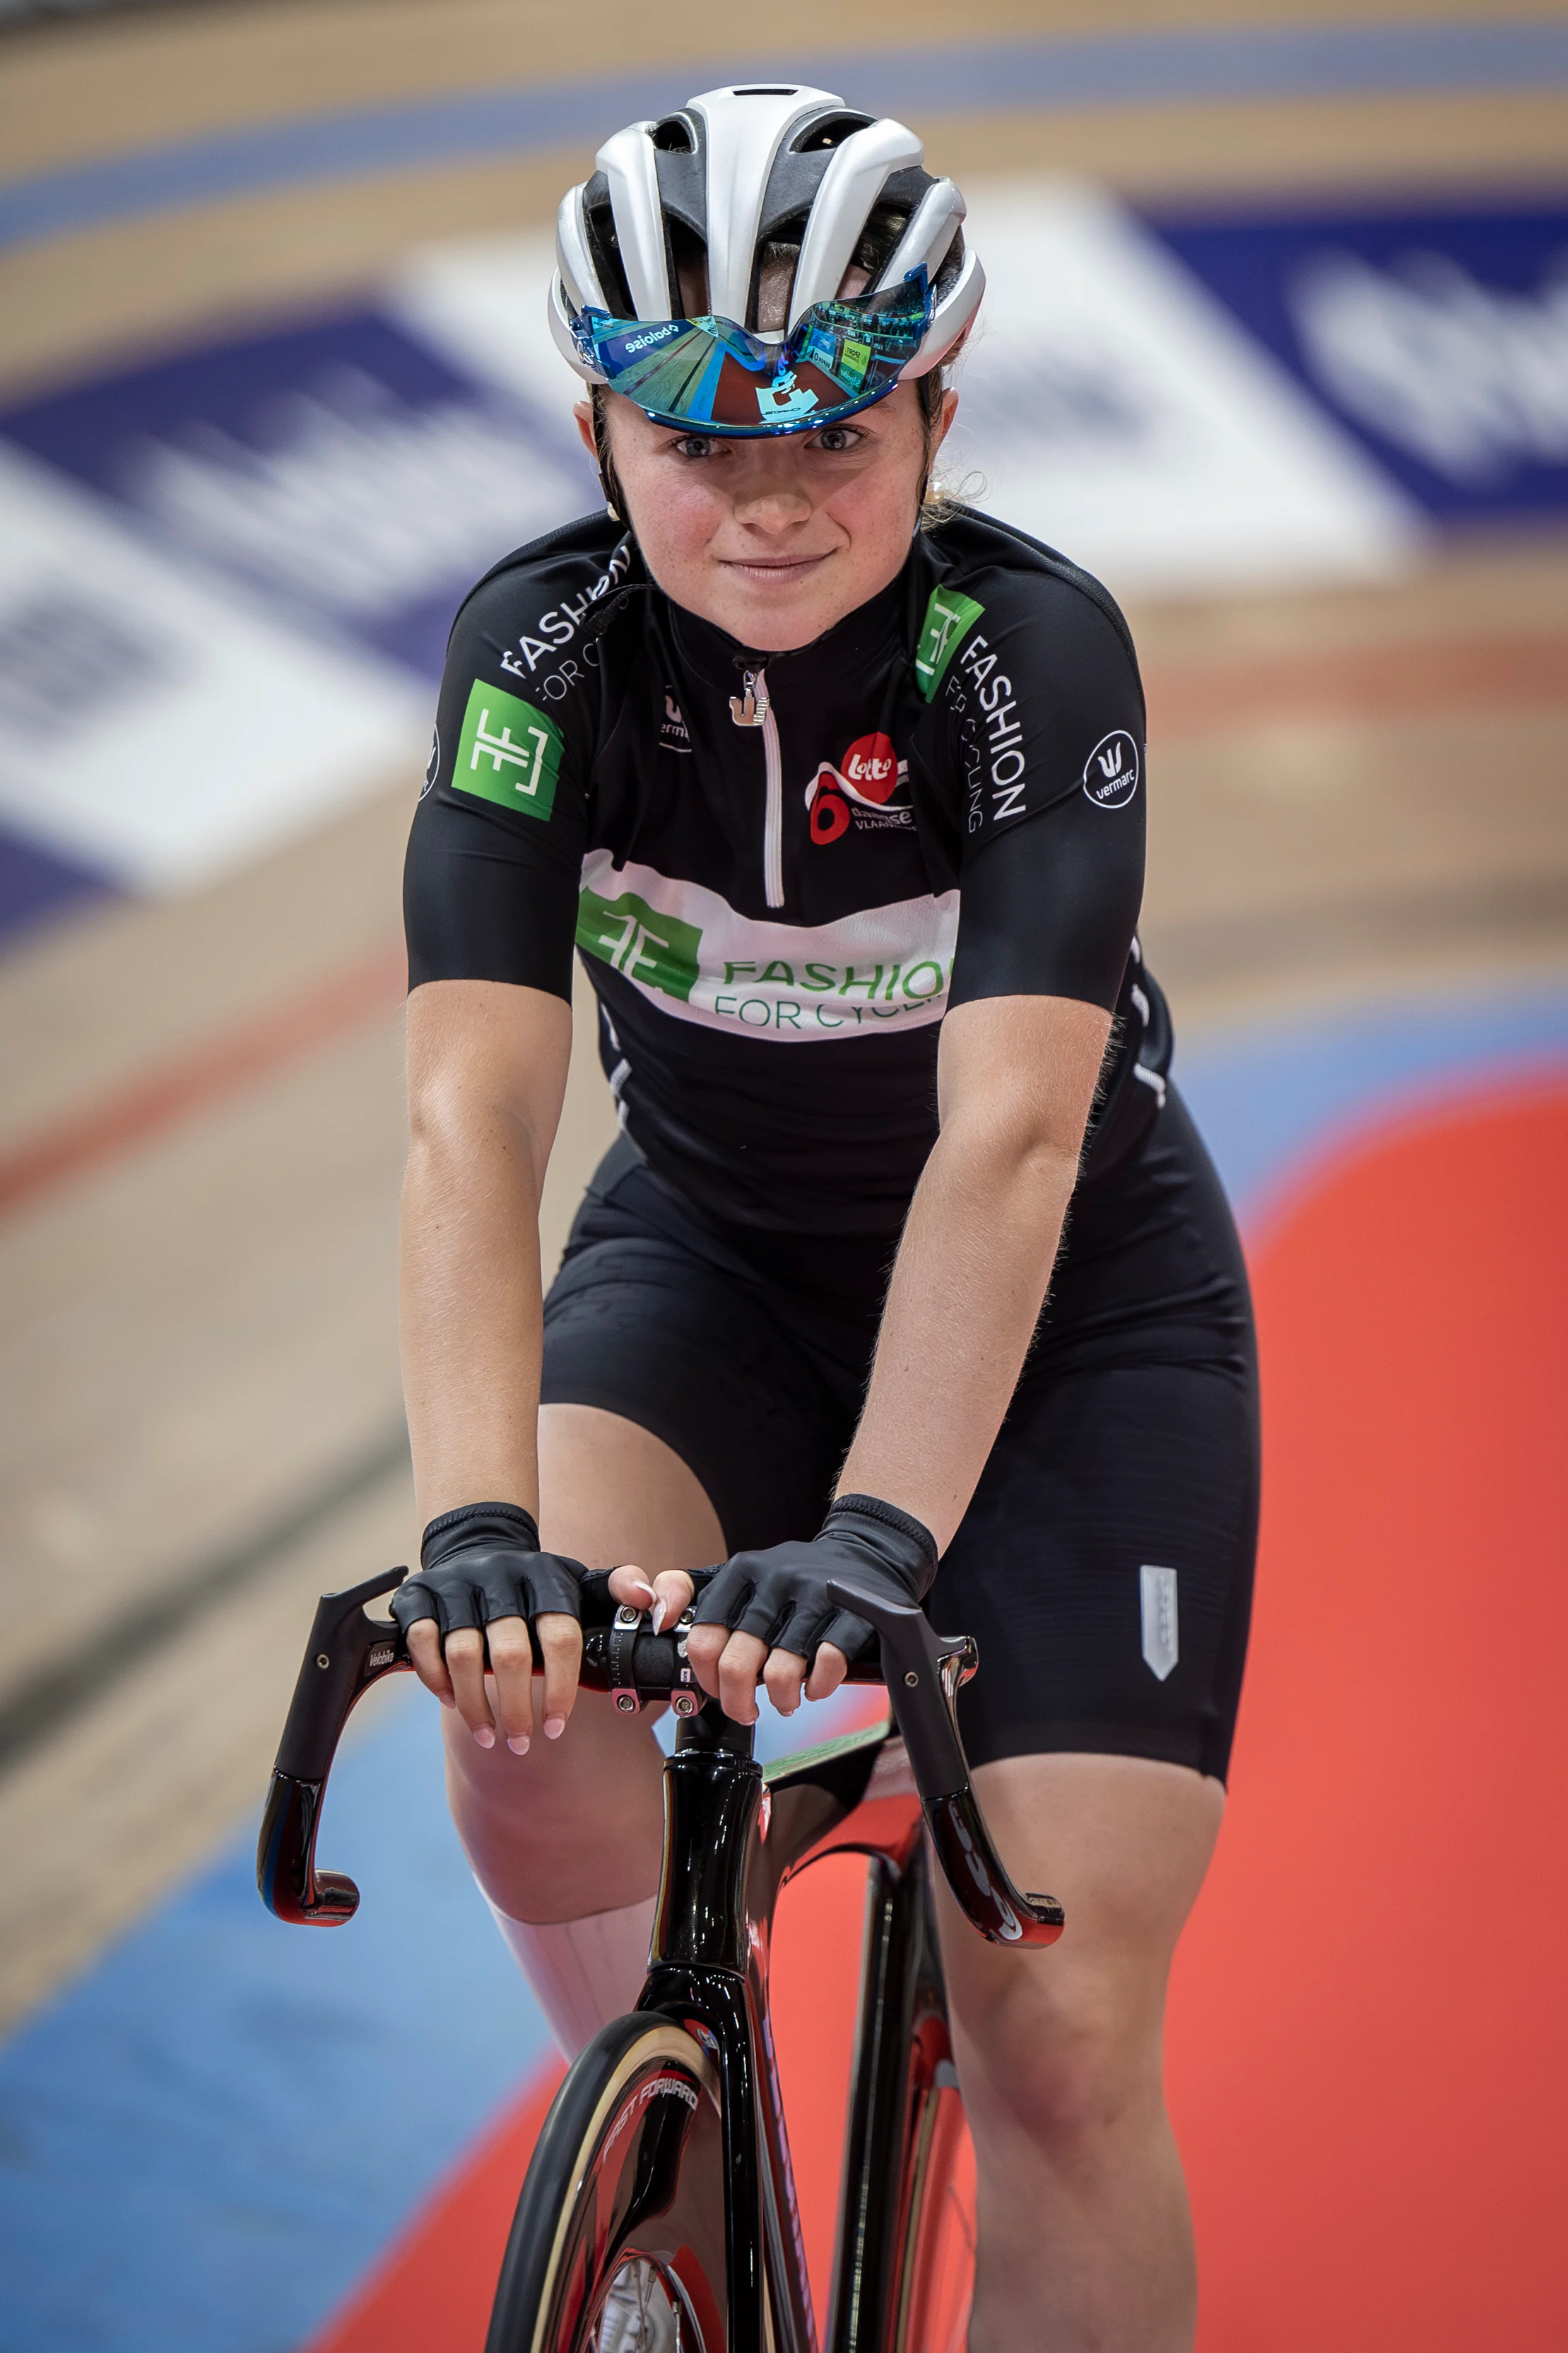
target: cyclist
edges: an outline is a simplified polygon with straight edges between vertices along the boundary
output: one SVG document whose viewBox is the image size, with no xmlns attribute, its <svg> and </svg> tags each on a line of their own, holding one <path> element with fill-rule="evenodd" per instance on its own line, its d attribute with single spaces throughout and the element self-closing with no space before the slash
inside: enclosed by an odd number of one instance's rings
<svg viewBox="0 0 1568 2353">
<path fill-rule="evenodd" d="M 425 1533 L 422 1570 L 396 1599 L 421 1678 L 445 1702 L 452 1808 L 480 1885 L 568 2048 L 634 2000 L 644 1965 L 660 1838 L 659 1756 L 649 1727 L 574 1691 L 583 1563 L 668 1621 L 709 1565 L 689 1654 L 732 1718 L 752 1720 L 758 1676 L 785 1711 L 831 1692 L 867 1630 L 826 1601 L 833 1575 L 868 1579 L 979 1638 L 982 1671 L 961 1702 L 982 1799 L 1016 1878 L 1062 1895 L 1070 1927 L 1051 1954 L 990 1948 L 943 1914 L 954 2042 L 978 2161 L 980 2236 L 972 2346 L 1169 2349 L 1191 2344 L 1195 2297 L 1186 2196 L 1160 2088 L 1167 1965 L 1215 1840 L 1246 1643 L 1257 1508 L 1257 1412 L 1247 1278 L 1221 1188 L 1169 1075 L 1170 1021 L 1136 943 L 1144 847 L 1144 707 L 1127 625 L 1100 584 L 1019 532 L 929 493 L 933 459 L 957 405 L 946 380 L 984 284 L 952 182 L 929 176 L 914 136 L 813 89 L 721 90 L 611 138 L 561 209 L 551 328 L 590 391 L 576 413 L 607 507 L 507 558 L 476 587 L 456 620 L 407 871 L 412 1124 L 404 1273 L 406 1391 Z M 536 1214 L 567 1072 L 573 941 L 597 996 L 603 1059 L 624 1132 L 591 1181 L 553 1286 L 542 1303 Z M 546 1663 L 535 1699 L 524 1620 L 532 1618 Z"/>
</svg>

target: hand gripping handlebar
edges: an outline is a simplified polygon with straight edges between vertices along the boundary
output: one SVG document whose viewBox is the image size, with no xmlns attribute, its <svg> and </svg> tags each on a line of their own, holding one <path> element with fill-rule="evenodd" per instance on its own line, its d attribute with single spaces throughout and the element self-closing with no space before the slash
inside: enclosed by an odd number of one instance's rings
<svg viewBox="0 0 1568 2353">
<path fill-rule="evenodd" d="M 920 1608 L 887 1603 L 847 1583 L 833 1583 L 828 1597 L 873 1625 L 879 1638 L 880 1659 L 854 1663 L 851 1680 L 887 1683 L 935 1852 L 954 1898 L 976 1928 L 991 1941 L 1038 1945 L 1055 1942 L 1065 1924 L 1061 1907 L 1047 1896 L 1020 1894 L 999 1861 L 973 1790 L 953 1712 L 957 1691 L 977 1664 L 973 1641 L 938 1639 Z M 261 1899 L 279 1918 L 298 1925 L 337 1926 L 353 1916 L 360 1896 L 352 1878 L 316 1867 L 315 1851 L 326 1787 L 339 1739 L 355 1704 L 374 1683 L 412 1666 L 397 1623 L 368 1615 L 365 1605 L 395 1590 L 407 1572 L 400 1567 L 320 1600 L 277 1757 L 258 1838 L 257 1873 Z M 583 1686 L 614 1693 L 620 1706 L 668 1700 L 684 1715 L 701 1704 L 679 1629 L 654 1636 L 634 1612 L 604 1601 L 611 1622 L 586 1622 L 595 1596 L 585 1595 Z"/>
</svg>

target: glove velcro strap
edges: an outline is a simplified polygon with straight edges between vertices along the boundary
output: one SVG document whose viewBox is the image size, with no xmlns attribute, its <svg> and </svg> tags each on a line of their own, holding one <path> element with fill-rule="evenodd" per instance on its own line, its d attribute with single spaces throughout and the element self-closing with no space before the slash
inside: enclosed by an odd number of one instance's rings
<svg viewBox="0 0 1568 2353">
<path fill-rule="evenodd" d="M 875 1496 L 857 1493 L 840 1496 L 830 1506 L 824 1523 L 825 1535 L 837 1524 L 873 1523 L 903 1537 L 920 1552 L 924 1565 L 924 1585 L 928 1585 L 937 1570 L 939 1559 L 938 1546 L 930 1530 L 914 1516 Z"/>
<path fill-rule="evenodd" d="M 530 1553 L 540 1552 L 539 1530 L 533 1516 L 523 1507 L 501 1502 L 483 1502 L 459 1507 L 430 1521 L 421 1538 L 421 1567 L 433 1567 L 458 1552 L 473 1547 L 514 1545 Z"/>
</svg>

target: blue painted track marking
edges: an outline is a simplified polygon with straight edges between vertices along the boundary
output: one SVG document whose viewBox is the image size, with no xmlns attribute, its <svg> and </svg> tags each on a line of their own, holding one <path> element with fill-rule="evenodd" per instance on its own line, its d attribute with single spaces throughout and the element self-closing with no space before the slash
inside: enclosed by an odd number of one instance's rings
<svg viewBox="0 0 1568 2353">
<path fill-rule="evenodd" d="M 1500 987 L 1494 992 L 1378 1001 L 1333 1012 L 1251 1023 L 1209 1036 L 1191 1050 L 1178 1045 L 1173 1075 L 1206 1140 L 1243 1223 L 1253 1229 L 1310 1166 L 1338 1147 L 1408 1113 L 1469 1089 L 1530 1080 L 1553 1069 L 1568 1072 L 1568 983 L 1550 981 L 1532 987 Z"/>
<path fill-rule="evenodd" d="M 869 97 L 886 112 L 1028 111 L 1046 115 L 1097 106 L 1447 91 L 1558 89 L 1568 83 L 1568 24 L 1494 20 L 1251 27 L 962 44 L 895 52 L 858 51 L 746 68 L 753 77 L 795 79 Z M 312 182 L 410 171 L 597 141 L 608 124 L 673 109 L 695 90 L 722 82 L 737 69 L 732 58 L 681 70 L 458 91 L 422 100 L 247 126 L 19 178 L 0 191 L 0 246 L 22 244 L 135 216 Z"/>
<path fill-rule="evenodd" d="M 545 2025 L 477 1893 L 446 1810 L 437 1708 L 406 1686 L 386 1699 L 384 1721 L 340 1757 L 329 1794 L 321 1860 L 355 1877 L 363 1898 L 355 1920 L 333 1931 L 286 1927 L 263 1913 L 254 1884 L 254 1826 L 0 2047 L 0 2343 L 11 2353 L 280 2353 L 310 2337 L 413 2218 L 446 2173 L 553 2051 Z M 768 1710 L 756 1744 L 763 1759 L 831 1737 L 866 1698 L 858 1689 L 791 1726 Z"/>
<path fill-rule="evenodd" d="M 435 1708 L 404 1693 L 383 1725 L 342 1757 L 330 1791 L 322 1859 L 352 1871 L 363 1895 L 358 1919 L 334 1931 L 289 1929 L 262 1913 L 253 1883 L 254 1830 L 122 1939 L 0 2051 L 0 2274 L 5 2277 L 4 2342 L 20 2353 L 285 2353 L 321 2322 L 549 2048 L 546 2032 L 469 1877 L 446 1814 Z"/>
</svg>

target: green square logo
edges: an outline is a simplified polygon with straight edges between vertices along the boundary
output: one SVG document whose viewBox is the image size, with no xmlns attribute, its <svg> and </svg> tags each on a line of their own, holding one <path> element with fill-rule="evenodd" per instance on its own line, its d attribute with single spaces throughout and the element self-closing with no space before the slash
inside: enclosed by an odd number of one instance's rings
<svg viewBox="0 0 1568 2353">
<path fill-rule="evenodd" d="M 564 740 L 555 723 L 535 705 L 478 680 L 471 688 L 463 723 L 452 781 L 454 788 L 545 821 L 551 815 Z"/>
<path fill-rule="evenodd" d="M 604 961 L 633 979 L 687 1003 L 700 975 L 700 929 L 655 909 L 637 892 L 624 892 L 612 902 L 586 887 L 581 892 L 576 944 L 584 952 Z"/>
<path fill-rule="evenodd" d="M 984 613 L 984 606 L 959 591 L 939 588 L 931 596 L 914 661 L 920 689 L 928 704 L 933 700 L 952 659 L 964 636 Z"/>
</svg>

